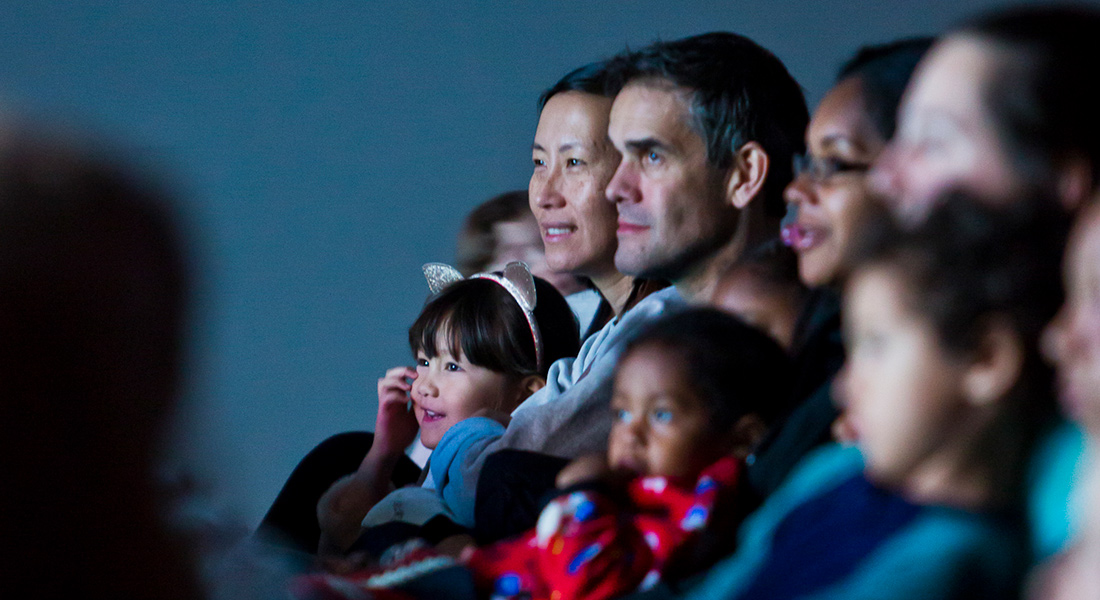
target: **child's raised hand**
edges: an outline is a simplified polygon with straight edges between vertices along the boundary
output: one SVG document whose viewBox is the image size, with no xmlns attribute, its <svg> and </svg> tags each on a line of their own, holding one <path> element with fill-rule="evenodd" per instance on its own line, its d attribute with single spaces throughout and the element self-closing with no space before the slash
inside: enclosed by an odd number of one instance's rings
<svg viewBox="0 0 1100 600">
<path fill-rule="evenodd" d="M 563 468 L 556 477 L 556 487 L 563 489 L 582 482 L 605 478 L 609 476 L 611 471 L 608 465 L 607 455 L 603 453 L 584 455 L 575 459 Z"/>
<path fill-rule="evenodd" d="M 374 440 L 371 450 L 390 455 L 401 454 L 415 439 L 418 428 L 418 424 L 409 404 L 409 396 L 412 386 L 410 381 L 417 377 L 416 370 L 404 366 L 389 369 L 378 382 L 378 395 L 379 401 Z"/>
</svg>

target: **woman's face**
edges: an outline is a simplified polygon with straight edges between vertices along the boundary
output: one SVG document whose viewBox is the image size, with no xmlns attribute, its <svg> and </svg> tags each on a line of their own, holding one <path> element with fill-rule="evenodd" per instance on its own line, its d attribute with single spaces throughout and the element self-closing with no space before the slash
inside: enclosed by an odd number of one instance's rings
<svg viewBox="0 0 1100 600">
<path fill-rule="evenodd" d="M 597 277 L 614 271 L 614 257 L 617 245 L 617 212 L 613 203 L 605 198 L 604 191 L 618 165 L 620 156 L 606 138 L 611 102 L 610 98 L 574 91 L 554 95 L 543 108 L 532 148 L 533 170 L 529 186 L 531 208 L 537 220 L 545 246 L 546 260 L 551 269 L 580 276 Z"/>
<path fill-rule="evenodd" d="M 868 114 L 860 80 L 853 76 L 842 81 L 825 96 L 812 118 L 806 136 L 811 165 L 794 179 L 784 192 L 787 202 L 797 208 L 797 222 L 784 228 L 784 238 L 798 254 L 799 274 L 804 283 L 811 287 L 834 283 L 841 274 L 843 260 L 858 228 L 864 222 L 872 201 L 865 190 L 866 170 L 884 147 L 885 141 L 875 128 Z"/>
<path fill-rule="evenodd" d="M 1083 212 L 1067 248 L 1064 273 L 1066 288 L 1065 305 L 1045 333 L 1043 345 L 1048 357 L 1056 363 L 1058 371 L 1059 397 L 1067 414 L 1080 423 L 1095 437 L 1100 437 L 1100 264 L 1096 261 L 1100 253 L 1100 208 L 1093 206 Z"/>
<path fill-rule="evenodd" d="M 936 44 L 919 66 L 908 88 L 900 109 L 897 133 L 875 165 L 870 178 L 871 187 L 882 195 L 893 212 L 903 223 L 914 224 L 924 220 L 937 197 L 950 188 L 958 188 L 981 197 L 993 199 L 1006 197 L 1019 190 L 1024 181 L 1011 166 L 1010 160 L 998 136 L 985 97 L 1004 53 L 989 42 L 965 35 L 954 35 Z"/>
</svg>

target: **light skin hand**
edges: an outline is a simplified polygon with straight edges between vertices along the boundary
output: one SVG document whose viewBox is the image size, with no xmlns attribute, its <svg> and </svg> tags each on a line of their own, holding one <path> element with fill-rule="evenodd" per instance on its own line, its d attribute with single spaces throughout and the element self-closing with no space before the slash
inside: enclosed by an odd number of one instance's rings
<svg viewBox="0 0 1100 600">
<path fill-rule="evenodd" d="M 322 532 L 319 548 L 319 554 L 342 553 L 357 539 L 361 531 L 361 521 L 375 504 L 392 490 L 391 481 L 394 467 L 406 448 L 415 440 L 418 424 L 408 405 L 411 386 L 410 380 L 416 378 L 416 371 L 408 367 L 396 367 L 389 370 L 378 382 L 379 403 L 375 434 L 371 447 L 356 471 L 336 481 L 322 496 L 317 507 L 317 513 Z"/>
<path fill-rule="evenodd" d="M 379 458 L 399 456 L 414 441 L 419 427 L 413 412 L 408 407 L 410 391 L 412 387 L 411 380 L 415 380 L 417 376 L 416 370 L 409 367 L 395 367 L 388 370 L 384 376 L 378 380 L 378 409 L 374 440 L 370 452 Z"/>
<path fill-rule="evenodd" d="M 568 464 L 558 474 L 555 481 L 556 485 L 560 490 L 582 482 L 606 478 L 611 472 L 606 454 L 591 454 L 579 457 Z"/>
</svg>

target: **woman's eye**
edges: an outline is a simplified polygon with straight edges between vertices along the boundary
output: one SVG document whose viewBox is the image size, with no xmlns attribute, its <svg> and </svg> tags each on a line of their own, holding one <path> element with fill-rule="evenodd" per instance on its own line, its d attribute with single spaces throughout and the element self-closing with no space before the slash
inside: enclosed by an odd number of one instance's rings
<svg viewBox="0 0 1100 600">
<path fill-rule="evenodd" d="M 535 158 L 534 157 L 533 162 L 534 167 L 540 167 L 545 165 L 545 161 L 539 158 Z"/>
<path fill-rule="evenodd" d="M 629 423 L 631 416 L 628 410 L 622 409 L 614 409 L 614 417 L 615 421 L 622 423 Z"/>
<path fill-rule="evenodd" d="M 582 165 L 582 161 L 576 158 L 569 158 L 566 162 L 567 166 L 571 167 L 576 166 Z"/>
<path fill-rule="evenodd" d="M 657 423 L 664 424 L 671 422 L 673 416 L 672 411 L 665 409 L 657 409 L 653 411 L 652 416 L 653 421 Z"/>
<path fill-rule="evenodd" d="M 417 367 L 428 367 L 429 363 L 427 359 L 422 358 L 418 358 L 417 360 L 416 358 L 416 363 Z"/>
<path fill-rule="evenodd" d="M 454 372 L 462 370 L 460 366 L 455 363 L 451 362 L 449 362 L 446 366 L 446 370 Z"/>
</svg>

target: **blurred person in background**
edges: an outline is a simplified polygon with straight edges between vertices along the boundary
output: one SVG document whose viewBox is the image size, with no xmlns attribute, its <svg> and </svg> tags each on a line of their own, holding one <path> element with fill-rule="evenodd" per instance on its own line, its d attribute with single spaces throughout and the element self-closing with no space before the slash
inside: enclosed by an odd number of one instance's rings
<svg viewBox="0 0 1100 600">
<path fill-rule="evenodd" d="M 960 26 L 940 39 L 922 62 L 906 94 L 900 110 L 898 132 L 874 166 L 870 182 L 902 221 L 911 224 L 922 221 L 936 197 L 949 188 L 963 189 L 995 204 L 1009 198 L 1051 198 L 1070 211 L 1082 204 L 1100 182 L 1100 115 L 1092 82 L 1100 66 L 1100 9 L 1082 6 L 1052 7 L 1030 6 L 989 13 Z"/>
<path fill-rule="evenodd" d="M 172 209 L 165 194 L 124 167 L 18 125 L 0 124 L 0 482 L 0 536 L 6 548 L 0 567 L 0 597 L 193 599 L 200 595 L 190 553 L 165 525 L 166 507 L 156 479 L 159 456 L 180 385 L 189 274 Z"/>
</svg>

